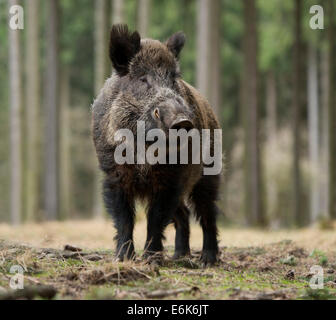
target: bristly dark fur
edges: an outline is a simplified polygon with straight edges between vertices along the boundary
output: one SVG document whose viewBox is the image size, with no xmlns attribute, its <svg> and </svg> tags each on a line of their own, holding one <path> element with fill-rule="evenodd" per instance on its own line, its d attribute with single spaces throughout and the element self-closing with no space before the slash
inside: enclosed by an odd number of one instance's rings
<svg viewBox="0 0 336 320">
<path fill-rule="evenodd" d="M 115 132 L 119 129 L 130 129 L 135 137 L 135 155 L 137 150 L 136 129 L 138 119 L 146 123 L 146 130 L 158 128 L 168 131 L 182 115 L 200 132 L 204 129 L 220 129 L 219 124 L 213 111 L 209 104 L 197 90 L 182 80 L 179 68 L 178 57 L 185 41 L 184 33 L 179 32 L 170 37 L 165 43 L 150 39 L 140 40 L 138 32 L 130 33 L 125 25 L 113 26 L 111 33 L 110 56 L 116 72 L 107 81 L 93 105 L 93 136 L 100 167 L 104 174 L 103 196 L 106 208 L 112 217 L 117 231 L 116 238 L 117 245 L 116 252 L 118 258 L 122 260 L 126 258 L 130 259 L 134 257 L 133 231 L 135 220 L 135 199 L 147 200 L 147 235 L 145 249 L 145 257 L 163 251 L 163 232 L 168 223 L 174 223 L 176 230 L 174 258 L 178 258 L 190 254 L 189 241 L 189 215 L 192 208 L 203 230 L 203 247 L 201 259 L 206 264 L 216 263 L 218 252 L 216 219 L 217 211 L 216 203 L 220 182 L 220 174 L 212 176 L 203 175 L 204 164 L 167 164 L 148 165 L 128 164 L 120 165 L 115 162 L 114 152 L 118 145 L 114 138 Z M 210 150 L 213 155 L 214 140 L 212 133 Z"/>
<path fill-rule="evenodd" d="M 127 26 L 123 24 L 113 25 L 111 32 L 110 39 L 110 57 L 114 67 L 117 71 L 120 76 L 126 75 L 128 71 L 128 67 L 131 60 L 136 54 L 140 49 L 140 36 L 138 32 L 130 33 Z"/>
</svg>

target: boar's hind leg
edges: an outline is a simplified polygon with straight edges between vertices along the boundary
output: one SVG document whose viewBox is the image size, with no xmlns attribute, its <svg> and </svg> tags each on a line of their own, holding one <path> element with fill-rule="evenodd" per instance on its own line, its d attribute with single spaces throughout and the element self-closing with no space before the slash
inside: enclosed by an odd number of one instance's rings
<svg viewBox="0 0 336 320">
<path fill-rule="evenodd" d="M 192 193 L 192 199 L 195 205 L 195 211 L 196 215 L 200 222 L 203 232 L 203 246 L 201 260 L 205 265 L 212 265 L 217 261 L 218 249 L 217 235 L 216 218 L 218 210 L 215 202 L 217 199 L 219 184 L 219 176 L 203 176 L 200 181 L 196 185 Z"/>
<path fill-rule="evenodd" d="M 185 256 L 190 254 L 189 240 L 190 232 L 189 221 L 189 217 L 190 213 L 188 208 L 183 204 L 184 205 L 179 206 L 173 218 L 174 223 L 176 231 L 175 244 L 175 252 L 173 258 L 173 259 L 177 259 Z"/>
<path fill-rule="evenodd" d="M 130 203 L 127 196 L 121 187 L 110 182 L 106 179 L 104 183 L 104 188 L 103 192 L 105 205 L 108 212 L 112 216 L 117 233 L 115 239 L 117 242 L 116 251 L 116 255 L 122 262 L 125 258 L 130 259 L 134 258 L 133 230 L 134 228 L 134 216 L 135 216 L 133 204 Z"/>
<path fill-rule="evenodd" d="M 172 221 L 173 216 L 176 211 L 179 204 L 179 200 L 180 188 L 176 187 L 173 187 L 168 189 L 162 189 L 154 194 L 153 198 L 151 199 L 147 216 L 147 240 L 146 240 L 144 256 L 147 257 L 151 256 L 162 251 L 163 249 L 162 241 L 164 237 L 163 234 L 164 230 L 168 224 Z"/>
</svg>

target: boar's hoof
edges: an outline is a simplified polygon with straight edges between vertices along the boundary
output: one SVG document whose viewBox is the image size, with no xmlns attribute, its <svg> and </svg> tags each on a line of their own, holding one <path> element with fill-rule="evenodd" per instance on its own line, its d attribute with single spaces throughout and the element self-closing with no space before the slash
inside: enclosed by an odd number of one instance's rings
<svg viewBox="0 0 336 320">
<path fill-rule="evenodd" d="M 201 261 L 205 267 L 210 266 L 214 266 L 217 261 L 217 251 L 215 250 L 204 250 L 202 253 L 201 257 Z"/>
<path fill-rule="evenodd" d="M 154 252 L 152 251 L 145 251 L 144 255 L 143 253 L 143 258 L 146 262 L 147 263 L 151 265 L 161 265 L 163 260 L 163 252 L 159 251 Z"/>
<path fill-rule="evenodd" d="M 190 256 L 190 251 L 175 251 L 175 252 L 172 258 L 174 260 L 179 260 L 177 259 L 183 258 L 189 256 Z"/>
<path fill-rule="evenodd" d="M 126 255 L 122 255 L 120 254 L 115 256 L 114 261 L 116 262 L 133 261 L 137 258 L 136 257 L 135 253 L 127 255 L 125 254 Z"/>
<path fill-rule="evenodd" d="M 120 261 L 120 262 L 128 260 L 135 260 L 135 258 L 136 258 L 133 244 L 127 246 L 127 250 L 126 247 L 124 247 L 121 249 L 117 250 L 116 254 L 115 261 Z"/>
</svg>

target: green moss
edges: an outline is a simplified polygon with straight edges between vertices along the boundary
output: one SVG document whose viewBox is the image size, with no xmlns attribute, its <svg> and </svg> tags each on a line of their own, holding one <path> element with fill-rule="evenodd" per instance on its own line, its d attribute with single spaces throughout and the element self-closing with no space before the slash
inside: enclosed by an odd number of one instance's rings
<svg viewBox="0 0 336 320">
<path fill-rule="evenodd" d="M 336 297 L 334 292 L 333 294 L 329 289 L 326 288 L 322 289 L 311 289 L 310 287 L 305 290 L 303 296 L 302 294 L 301 299 L 308 300 L 328 300 L 332 299 L 333 301 Z"/>
<path fill-rule="evenodd" d="M 280 263 L 287 265 L 293 266 L 297 265 L 297 262 L 295 257 L 290 255 L 291 256 L 287 256 L 286 258 L 280 260 Z"/>
</svg>

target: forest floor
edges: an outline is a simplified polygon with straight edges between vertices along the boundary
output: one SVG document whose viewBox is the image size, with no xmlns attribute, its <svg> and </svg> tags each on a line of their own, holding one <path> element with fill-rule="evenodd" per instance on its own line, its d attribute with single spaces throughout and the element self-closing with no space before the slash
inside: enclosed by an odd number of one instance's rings
<svg viewBox="0 0 336 320">
<path fill-rule="evenodd" d="M 202 238 L 201 230 L 198 225 L 192 225 L 191 236 L 192 257 L 175 261 L 170 258 L 173 253 L 174 229 L 170 226 L 166 233 L 165 247 L 166 251 L 164 260 L 161 266 L 145 263 L 141 258 L 141 249 L 144 244 L 146 227 L 145 221 L 141 220 L 136 224 L 135 237 L 137 256 L 136 262 L 115 262 L 113 258 L 113 225 L 104 221 L 75 221 L 26 225 L 15 228 L 0 224 L 0 299 L 34 298 L 73 299 L 336 299 L 336 232 L 332 230 L 320 230 L 316 228 L 285 231 L 266 231 L 246 229 L 220 228 L 220 262 L 214 267 L 204 268 L 199 261 Z M 21 266 L 24 273 L 24 290 L 12 290 L 9 285 L 11 278 L 10 268 L 15 265 Z M 310 289 L 309 282 L 313 275 L 310 268 L 315 265 L 322 266 L 324 273 L 324 289 Z"/>
</svg>

